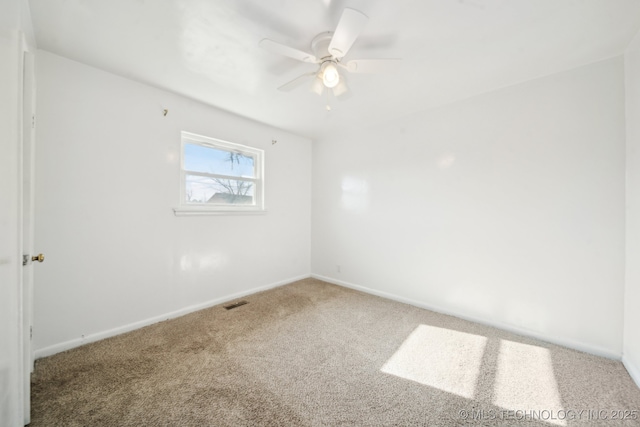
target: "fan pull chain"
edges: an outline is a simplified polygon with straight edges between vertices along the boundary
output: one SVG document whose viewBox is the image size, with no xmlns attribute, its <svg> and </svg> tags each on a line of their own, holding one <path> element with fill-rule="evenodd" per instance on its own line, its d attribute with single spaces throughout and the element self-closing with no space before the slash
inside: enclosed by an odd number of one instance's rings
<svg viewBox="0 0 640 427">
<path fill-rule="evenodd" d="M 326 107 L 327 113 L 329 113 L 331 112 L 330 99 L 329 100 L 330 96 L 331 89 L 327 88 L 326 87 L 327 101 Z"/>
</svg>

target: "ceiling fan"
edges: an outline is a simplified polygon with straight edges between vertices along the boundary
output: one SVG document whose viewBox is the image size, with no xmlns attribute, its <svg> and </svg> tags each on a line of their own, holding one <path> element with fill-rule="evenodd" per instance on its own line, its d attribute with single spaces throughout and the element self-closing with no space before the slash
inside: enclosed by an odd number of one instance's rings
<svg viewBox="0 0 640 427">
<path fill-rule="evenodd" d="M 368 17 L 363 13 L 354 9 L 345 8 L 334 32 L 329 31 L 318 34 L 311 42 L 312 54 L 282 44 L 269 39 L 264 39 L 258 44 L 263 48 L 273 53 L 283 55 L 300 61 L 320 65 L 317 70 L 303 74 L 278 88 L 282 91 L 289 91 L 303 84 L 310 82 L 312 91 L 321 96 L 325 89 L 331 91 L 335 97 L 342 97 L 348 93 L 348 88 L 340 70 L 345 70 L 350 73 L 372 73 L 390 70 L 400 59 L 355 59 L 343 63 L 343 59 L 347 54 L 368 21 Z"/>
</svg>

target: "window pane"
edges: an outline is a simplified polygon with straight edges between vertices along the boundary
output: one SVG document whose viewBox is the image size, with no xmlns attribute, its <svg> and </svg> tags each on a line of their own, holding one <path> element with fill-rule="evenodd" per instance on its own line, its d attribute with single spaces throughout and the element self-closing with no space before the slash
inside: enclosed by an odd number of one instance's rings
<svg viewBox="0 0 640 427">
<path fill-rule="evenodd" d="M 215 148 L 206 147 L 201 145 L 186 143 L 184 146 L 184 168 L 189 171 L 200 172 L 238 177 L 248 177 L 253 178 L 255 175 L 254 158 L 250 156 L 231 151 Z"/>
<path fill-rule="evenodd" d="M 205 177 L 187 174 L 185 179 L 186 189 L 185 194 L 187 203 L 217 204 L 228 205 L 241 205 L 254 204 L 254 192 L 255 186 L 253 182 L 233 179 L 226 179 Z"/>
</svg>

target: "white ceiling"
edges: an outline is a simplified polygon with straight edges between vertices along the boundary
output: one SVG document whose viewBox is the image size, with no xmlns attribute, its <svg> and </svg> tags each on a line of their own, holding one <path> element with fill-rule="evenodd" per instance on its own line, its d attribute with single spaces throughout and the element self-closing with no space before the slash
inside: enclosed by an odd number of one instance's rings
<svg viewBox="0 0 640 427">
<path fill-rule="evenodd" d="M 29 0 L 39 48 L 142 82 L 166 89 L 240 115 L 315 139 L 344 126 L 359 126 L 401 116 L 494 89 L 621 54 L 640 27 L 640 0 Z M 351 74 L 347 77 L 352 96 L 344 101 L 330 100 L 332 112 L 325 111 L 327 100 L 300 86 L 292 92 L 280 92 L 276 88 L 301 74 L 315 70 L 318 66 L 278 56 L 259 48 L 259 40 L 268 38 L 311 53 L 310 42 L 316 34 L 334 29 L 345 6 L 364 12 L 369 18 L 367 25 L 345 59 L 376 58 L 403 58 L 401 65 L 393 74 Z"/>
</svg>

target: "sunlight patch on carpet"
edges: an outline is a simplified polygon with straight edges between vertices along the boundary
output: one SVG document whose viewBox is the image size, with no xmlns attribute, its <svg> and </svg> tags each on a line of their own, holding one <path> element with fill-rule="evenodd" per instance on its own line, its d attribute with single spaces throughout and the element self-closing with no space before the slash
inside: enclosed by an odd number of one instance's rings
<svg viewBox="0 0 640 427">
<path fill-rule="evenodd" d="M 413 381 L 470 399 L 474 397 L 475 388 L 487 339 L 486 337 L 422 324 L 414 330 L 381 369 L 382 372 Z"/>
<path fill-rule="evenodd" d="M 494 385 L 494 404 L 511 411 L 520 411 L 520 414 L 524 415 L 557 425 L 566 426 L 566 413 L 562 405 L 560 395 L 554 373 L 550 352 L 546 348 L 509 341 L 501 339 Z"/>
</svg>

